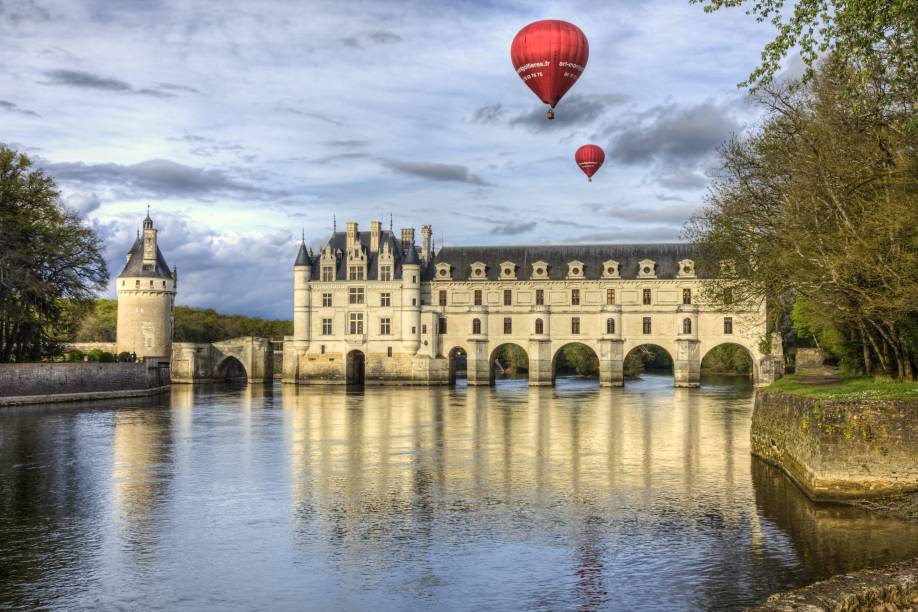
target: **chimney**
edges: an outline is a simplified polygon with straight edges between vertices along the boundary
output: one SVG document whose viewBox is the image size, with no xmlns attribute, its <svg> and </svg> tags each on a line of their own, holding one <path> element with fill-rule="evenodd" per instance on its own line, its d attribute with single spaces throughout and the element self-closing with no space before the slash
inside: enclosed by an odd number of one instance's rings
<svg viewBox="0 0 918 612">
<path fill-rule="evenodd" d="M 428 224 L 422 225 L 421 232 L 422 240 L 421 259 L 425 264 L 429 262 L 431 255 L 432 245 L 431 247 L 432 227 Z"/>
<path fill-rule="evenodd" d="M 381 229 L 381 221 L 371 221 L 370 226 L 370 251 L 374 253 L 378 252 L 379 248 L 379 244 Z"/>
<path fill-rule="evenodd" d="M 357 242 L 358 231 L 356 222 L 346 222 L 346 251 L 350 252 L 355 246 Z"/>
<path fill-rule="evenodd" d="M 414 228 L 402 228 L 401 231 L 401 244 L 403 253 L 407 253 L 409 247 L 414 246 Z"/>
</svg>

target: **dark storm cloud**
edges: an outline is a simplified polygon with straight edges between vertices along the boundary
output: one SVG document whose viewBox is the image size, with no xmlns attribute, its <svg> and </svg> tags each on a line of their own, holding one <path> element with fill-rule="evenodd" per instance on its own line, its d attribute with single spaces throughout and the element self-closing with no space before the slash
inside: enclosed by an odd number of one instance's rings
<svg viewBox="0 0 918 612">
<path fill-rule="evenodd" d="M 19 107 L 17 104 L 4 100 L 0 100 L 0 110 L 4 110 L 9 112 L 31 116 L 40 117 L 40 115 L 33 111 Z"/>
<path fill-rule="evenodd" d="M 367 45 L 383 45 L 399 43 L 403 41 L 402 37 L 396 33 L 388 30 L 372 30 L 341 39 L 342 44 L 349 47 L 356 48 L 361 48 Z"/>
<path fill-rule="evenodd" d="M 682 226 L 687 219 L 699 211 L 701 205 L 693 204 L 673 204 L 658 206 L 637 206 L 621 202 L 611 204 L 588 203 L 582 206 L 603 220 L 611 222 L 618 221 L 633 223 L 652 223 L 666 225 Z"/>
<path fill-rule="evenodd" d="M 411 162 L 384 158 L 381 162 L 383 166 L 397 173 L 421 178 L 434 181 L 447 182 L 458 182 L 484 186 L 491 185 L 480 177 L 471 173 L 466 166 L 455 164 L 445 164 L 425 162 Z"/>
<path fill-rule="evenodd" d="M 729 106 L 708 101 L 692 106 L 685 106 L 675 103 L 654 107 L 642 113 L 626 115 L 604 129 L 604 133 L 613 137 L 606 153 L 609 158 L 624 164 L 639 164 L 662 160 L 670 162 L 694 162 L 711 155 L 729 137 L 740 130 L 741 126 L 731 112 Z"/>
<path fill-rule="evenodd" d="M 95 187 L 110 187 L 135 197 L 190 197 L 204 199 L 216 196 L 240 198 L 269 199 L 283 194 L 283 192 L 261 188 L 234 180 L 220 170 L 197 168 L 162 159 L 154 159 L 131 165 L 109 164 L 85 164 L 81 162 L 49 163 L 43 164 L 44 169 L 58 180 Z"/>
<path fill-rule="evenodd" d="M 163 98 L 175 97 L 179 93 L 185 93 L 189 92 L 200 93 L 195 88 L 169 83 L 159 83 L 152 87 L 137 88 L 125 81 L 84 71 L 63 69 L 44 71 L 45 76 L 49 79 L 45 84 L 66 86 L 120 93 L 132 94 Z"/>
<path fill-rule="evenodd" d="M 503 223 L 493 227 L 490 232 L 493 235 L 497 235 L 506 236 L 523 234 L 532 230 L 537 226 L 537 222 L 533 221 L 531 222 L 509 223 Z"/>
<path fill-rule="evenodd" d="M 489 124 L 497 123 L 502 119 L 506 112 L 506 110 L 501 103 L 494 103 L 496 104 L 487 105 L 480 107 L 473 112 L 472 123 Z"/>
<path fill-rule="evenodd" d="M 564 98 L 555 109 L 556 121 L 547 121 L 546 114 L 547 106 L 539 104 L 535 106 L 530 110 L 516 116 L 509 120 L 510 126 L 520 126 L 539 132 L 554 130 L 564 131 L 572 126 L 578 126 L 590 124 L 603 115 L 609 109 L 622 104 L 628 100 L 627 96 L 620 94 L 588 95 L 573 94 Z"/>
</svg>

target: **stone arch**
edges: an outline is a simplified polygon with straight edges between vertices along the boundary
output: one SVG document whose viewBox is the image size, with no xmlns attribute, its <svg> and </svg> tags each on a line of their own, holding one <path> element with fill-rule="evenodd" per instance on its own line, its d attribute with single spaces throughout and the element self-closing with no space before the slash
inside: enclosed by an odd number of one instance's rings
<svg viewBox="0 0 918 612">
<path fill-rule="evenodd" d="M 752 377 L 753 381 L 758 382 L 759 378 L 759 368 L 758 351 L 754 350 L 742 342 L 734 340 L 726 340 L 724 341 L 711 343 L 710 345 L 704 346 L 701 356 L 700 365 L 704 367 L 705 360 L 716 348 L 728 346 L 734 346 L 743 349 L 749 360 L 750 367 L 747 375 Z"/>
<path fill-rule="evenodd" d="M 362 350 L 355 349 L 348 352 L 346 356 L 346 384 L 353 385 L 362 385 L 365 383 L 366 357 Z"/>
<path fill-rule="evenodd" d="M 464 373 L 462 377 L 467 379 L 468 375 L 468 351 L 462 345 L 455 345 L 447 352 L 448 366 L 448 381 L 449 385 L 455 385 L 457 380 L 458 375 Z"/>
<path fill-rule="evenodd" d="M 636 358 L 638 354 L 636 351 L 640 351 L 646 347 L 652 352 L 658 355 L 665 355 L 665 365 L 669 370 L 669 375 L 673 376 L 675 382 L 675 367 L 676 357 L 674 351 L 661 343 L 649 341 L 646 342 L 634 341 L 627 344 L 623 353 L 625 379 L 629 378 L 629 373 L 633 378 L 633 364 L 629 361 L 629 357 Z M 647 362 L 645 357 L 641 362 Z M 662 361 L 663 357 L 657 358 Z"/>
<path fill-rule="evenodd" d="M 504 364 L 498 363 L 498 355 L 502 348 L 506 346 L 511 346 L 515 347 L 525 355 L 526 359 L 525 367 L 527 372 L 531 361 L 528 351 L 518 343 L 509 341 L 500 343 L 492 349 L 489 355 L 488 365 L 489 373 L 489 383 L 494 384 L 497 377 L 498 370 L 508 367 L 508 364 Z"/>
<path fill-rule="evenodd" d="M 592 357 L 592 363 L 588 364 L 570 364 L 570 366 L 575 367 L 579 365 L 584 366 L 588 365 L 589 373 L 581 373 L 586 377 L 595 378 L 598 385 L 599 379 L 599 353 L 596 348 L 587 343 L 578 341 L 566 342 L 558 347 L 554 352 L 551 362 L 551 380 L 554 385 L 558 374 L 558 367 L 560 362 L 562 364 L 567 361 L 563 352 L 566 347 L 574 346 L 581 347 L 589 351 Z"/>
<path fill-rule="evenodd" d="M 248 382 L 249 374 L 243 362 L 234 356 L 228 354 L 217 364 L 214 371 L 217 379 L 221 381 L 234 382 Z"/>
</svg>

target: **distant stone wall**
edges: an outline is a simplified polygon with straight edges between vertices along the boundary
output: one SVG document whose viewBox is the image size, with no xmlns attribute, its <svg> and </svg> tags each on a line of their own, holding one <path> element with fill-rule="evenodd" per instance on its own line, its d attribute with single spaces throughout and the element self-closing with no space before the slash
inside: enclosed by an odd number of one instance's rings
<svg viewBox="0 0 918 612">
<path fill-rule="evenodd" d="M 9 405 L 123 397 L 152 394 L 165 389 L 169 384 L 168 364 L 154 358 L 147 358 L 143 362 L 131 363 L 102 363 L 94 362 L 72 363 L 40 363 L 0 364 L 0 406 Z"/>
<path fill-rule="evenodd" d="M 116 344 L 115 342 L 78 342 L 76 343 L 69 343 L 65 345 L 65 350 L 79 350 L 85 354 L 94 349 L 99 349 L 105 352 L 109 352 L 115 354 Z"/>
<path fill-rule="evenodd" d="M 819 400 L 786 393 L 759 391 L 756 396 L 751 429 L 752 453 L 782 468 L 815 500 L 828 501 L 898 493 L 918 489 L 918 400 L 859 400 L 835 401 Z"/>
</svg>

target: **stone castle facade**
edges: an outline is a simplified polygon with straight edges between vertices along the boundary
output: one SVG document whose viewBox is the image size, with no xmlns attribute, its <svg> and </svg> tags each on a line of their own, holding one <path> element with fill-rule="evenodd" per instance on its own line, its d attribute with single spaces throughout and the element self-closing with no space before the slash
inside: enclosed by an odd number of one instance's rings
<svg viewBox="0 0 918 612">
<path fill-rule="evenodd" d="M 317 254 L 301 243 L 294 265 L 294 335 L 284 340 L 283 381 L 302 384 L 447 384 L 455 381 L 456 369 L 464 360 L 469 384 L 488 384 L 494 381 L 497 349 L 508 343 L 517 345 L 528 354 L 530 385 L 553 385 L 557 354 L 567 343 L 583 343 L 599 356 L 601 385 L 623 385 L 623 361 L 628 352 L 646 343 L 660 346 L 673 357 L 676 386 L 698 386 L 702 356 L 724 342 L 744 346 L 752 357 L 755 381 L 765 384 L 779 375 L 781 356 L 762 353 L 759 346 L 767 331 L 764 305 L 720 310 L 703 302 L 704 287 L 712 281 L 696 274 L 694 248 L 688 244 L 559 245 L 476 247 L 444 247 L 434 254 L 430 225 L 422 226 L 420 248 L 416 244 L 414 229 L 403 229 L 398 237 L 375 220 L 368 231 L 359 232 L 357 223 L 347 223 L 345 232 L 335 232 Z"/>
<path fill-rule="evenodd" d="M 116 351 L 135 354 L 138 360 L 147 357 L 160 357 L 166 359 L 171 358 L 174 321 L 174 304 L 177 287 L 177 271 L 169 267 L 157 243 L 157 231 L 148 213 L 143 222 L 143 228 L 128 253 L 125 267 L 116 279 L 117 303 L 117 320 Z"/>
</svg>

